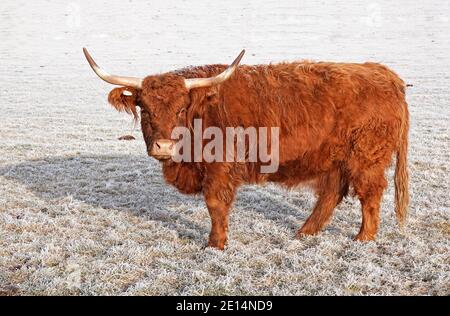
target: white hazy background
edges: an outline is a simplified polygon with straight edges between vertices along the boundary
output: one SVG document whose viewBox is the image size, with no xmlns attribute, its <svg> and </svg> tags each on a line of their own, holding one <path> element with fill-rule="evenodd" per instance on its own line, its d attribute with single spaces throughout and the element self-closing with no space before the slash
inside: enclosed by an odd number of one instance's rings
<svg viewBox="0 0 450 316">
<path fill-rule="evenodd" d="M 357 294 L 450 294 L 449 152 L 450 88 L 450 5 L 448 1 L 251 1 L 244 3 L 240 1 L 21 1 L 3 0 L 0 14 L 0 294 L 187 294 L 191 295 L 236 294 Z M 107 105 L 106 96 L 112 87 L 98 79 L 88 66 L 81 51 L 83 46 L 87 46 L 99 65 L 114 73 L 141 77 L 190 65 L 231 62 L 243 47 L 247 50 L 243 63 L 253 64 L 304 59 L 359 62 L 374 61 L 386 64 L 414 87 L 407 89 L 411 118 L 410 146 L 411 192 L 410 220 L 404 234 L 398 230 L 394 218 L 392 169 L 387 174 L 390 185 L 384 197 L 379 241 L 363 244 L 350 241 L 359 228 L 361 218 L 358 200 L 349 198 L 337 208 L 333 221 L 321 235 L 294 241 L 293 235 L 309 214 L 315 197 L 305 190 L 288 191 L 272 185 L 262 187 L 246 186 L 240 192 L 231 215 L 229 247 L 223 252 L 204 248 L 210 227 L 209 217 L 201 197 L 184 196 L 164 184 L 158 163 L 147 157 L 139 128 L 133 129 L 131 117 L 117 113 Z M 132 142 L 121 142 L 116 138 L 130 132 L 138 139 Z"/>
</svg>

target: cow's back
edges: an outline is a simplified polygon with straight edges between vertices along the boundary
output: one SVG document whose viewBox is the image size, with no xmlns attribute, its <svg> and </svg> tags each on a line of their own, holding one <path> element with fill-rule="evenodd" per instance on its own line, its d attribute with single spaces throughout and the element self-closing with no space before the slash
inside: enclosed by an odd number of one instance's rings
<svg viewBox="0 0 450 316">
<path fill-rule="evenodd" d="M 280 127 L 280 174 L 287 170 L 292 181 L 303 181 L 320 172 L 324 172 L 339 160 L 345 160 L 351 150 L 353 133 L 369 125 L 384 126 L 390 131 L 392 139 L 397 137 L 406 104 L 404 98 L 404 83 L 397 75 L 384 66 L 376 63 L 355 64 L 345 63 L 326 63 L 297 62 L 271 65 L 241 66 L 233 79 L 219 87 L 221 104 L 210 110 L 218 120 L 212 123 L 222 127 L 231 126 Z M 293 174 L 297 174 L 300 179 L 292 179 Z"/>
</svg>

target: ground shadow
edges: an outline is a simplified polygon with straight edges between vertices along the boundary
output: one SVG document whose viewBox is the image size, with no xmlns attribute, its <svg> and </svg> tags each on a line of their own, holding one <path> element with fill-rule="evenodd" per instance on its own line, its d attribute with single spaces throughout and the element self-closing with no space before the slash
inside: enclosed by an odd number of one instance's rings
<svg viewBox="0 0 450 316">
<path fill-rule="evenodd" d="M 203 201 L 202 196 L 187 196 L 180 193 L 174 188 L 164 183 L 161 173 L 161 168 L 158 162 L 143 156 L 128 155 L 118 156 L 101 155 L 81 156 L 54 157 L 15 164 L 0 168 L 0 176 L 16 181 L 24 185 L 36 195 L 49 201 L 70 196 L 77 200 L 96 207 L 131 212 L 136 215 L 146 216 L 148 219 L 158 221 L 164 226 L 172 230 L 176 230 L 179 235 L 196 239 L 200 242 L 204 242 L 203 235 L 209 232 L 209 222 L 202 225 L 192 222 L 189 217 L 172 210 L 183 204 L 193 208 L 206 208 Z M 244 210 L 251 210 L 262 214 L 267 218 L 276 222 L 281 225 L 286 225 L 291 229 L 297 229 L 299 224 L 305 218 L 299 213 L 299 209 L 305 210 L 309 207 L 303 202 L 293 204 L 282 199 L 269 188 L 255 192 L 256 187 L 244 187 L 240 192 L 235 206 Z M 195 229 L 198 233 L 192 234 Z"/>
</svg>

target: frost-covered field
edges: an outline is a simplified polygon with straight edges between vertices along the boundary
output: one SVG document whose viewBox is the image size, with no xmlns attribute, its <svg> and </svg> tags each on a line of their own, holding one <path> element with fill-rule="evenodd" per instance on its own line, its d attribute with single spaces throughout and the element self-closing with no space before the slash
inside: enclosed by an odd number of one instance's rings
<svg viewBox="0 0 450 316">
<path fill-rule="evenodd" d="M 450 295 L 450 185 L 449 181 L 450 59 L 450 7 L 448 1 L 265 1 L 253 1 L 245 5 L 240 1 L 72 1 L 21 1 L 3 0 L 0 17 L 0 294 L 187 294 L 192 295 L 231 294 L 345 294 L 427 294 Z M 361 218 L 358 200 L 350 198 L 339 206 L 332 222 L 320 236 L 294 240 L 294 234 L 309 214 L 315 197 L 303 190 L 289 192 L 275 186 L 243 187 L 231 214 L 229 246 L 224 252 L 204 248 L 210 227 L 209 216 L 201 198 L 184 196 L 163 183 L 158 163 L 148 157 L 138 127 L 133 131 L 132 118 L 117 113 L 107 105 L 106 96 L 111 87 L 97 79 L 82 56 L 81 47 L 86 45 L 100 64 L 114 73 L 143 76 L 193 64 L 227 63 L 244 47 L 248 51 L 242 63 L 265 63 L 285 60 L 306 59 L 342 61 L 377 61 L 387 64 L 414 86 L 408 90 L 411 119 L 410 146 L 411 202 L 409 223 L 403 234 L 397 229 L 393 208 L 392 169 L 387 173 L 391 184 L 384 197 L 381 228 L 377 242 L 359 243 L 350 240 L 359 228 Z M 132 132 L 137 141 L 117 141 L 118 137 Z"/>
</svg>

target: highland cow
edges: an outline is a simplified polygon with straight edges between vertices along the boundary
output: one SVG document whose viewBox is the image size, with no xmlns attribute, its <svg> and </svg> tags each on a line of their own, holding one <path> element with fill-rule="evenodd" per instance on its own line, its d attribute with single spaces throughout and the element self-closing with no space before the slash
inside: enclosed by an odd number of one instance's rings
<svg viewBox="0 0 450 316">
<path fill-rule="evenodd" d="M 407 160 L 409 117 L 405 95 L 405 83 L 393 72 L 381 64 L 369 63 L 294 62 L 265 65 L 238 65 L 244 50 L 230 66 L 217 64 L 186 68 L 162 74 L 149 76 L 144 79 L 111 75 L 99 68 L 85 48 L 86 59 L 98 76 L 109 83 L 121 86 L 110 91 L 108 100 L 117 110 L 132 113 L 137 120 L 139 106 L 142 131 L 149 155 L 161 161 L 165 180 L 186 194 L 203 194 L 212 222 L 208 245 L 220 249 L 226 246 L 229 212 L 238 188 L 241 184 L 275 182 L 291 188 L 304 184 L 310 185 L 317 194 L 317 200 L 311 215 L 297 233 L 297 237 L 316 234 L 329 222 L 334 209 L 351 190 L 360 199 L 362 211 L 362 226 L 354 239 L 364 241 L 375 239 L 379 224 L 380 203 L 387 184 L 384 173 L 396 153 L 395 186 L 395 211 L 400 225 L 404 222 L 409 202 Z M 202 119 L 204 129 L 212 125 L 223 131 L 228 127 L 279 127 L 279 167 L 274 173 L 262 173 L 260 169 L 264 162 L 205 162 L 176 162 L 172 159 L 175 140 L 170 137 L 175 127 L 183 126 L 192 129 L 194 119 Z"/>
</svg>

